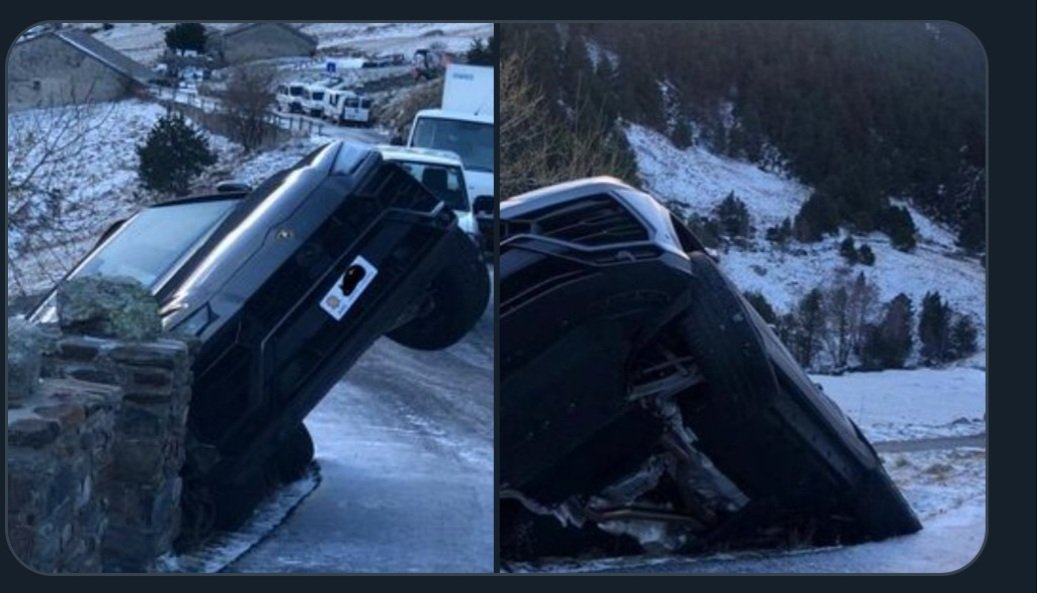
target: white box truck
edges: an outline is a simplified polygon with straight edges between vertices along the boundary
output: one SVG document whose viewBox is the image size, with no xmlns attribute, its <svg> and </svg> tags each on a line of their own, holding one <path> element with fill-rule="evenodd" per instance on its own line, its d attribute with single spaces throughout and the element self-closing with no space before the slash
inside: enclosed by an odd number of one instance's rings
<svg viewBox="0 0 1037 593">
<path fill-rule="evenodd" d="M 408 146 L 450 151 L 459 155 L 464 165 L 468 186 L 468 192 L 477 211 L 493 210 L 495 149 L 494 116 L 495 73 L 491 67 L 450 64 L 446 68 L 441 108 L 418 111 L 410 131 Z"/>
</svg>

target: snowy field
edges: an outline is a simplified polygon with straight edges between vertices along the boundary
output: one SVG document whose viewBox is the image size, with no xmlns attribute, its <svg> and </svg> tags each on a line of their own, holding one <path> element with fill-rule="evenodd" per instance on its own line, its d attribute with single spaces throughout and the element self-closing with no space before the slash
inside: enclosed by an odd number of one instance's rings
<svg viewBox="0 0 1037 593">
<path fill-rule="evenodd" d="M 340 54 L 346 52 L 356 52 L 374 55 L 381 53 L 403 53 L 409 60 L 416 49 L 429 47 L 434 43 L 440 43 L 447 51 L 458 52 L 467 51 L 475 38 L 486 39 L 493 34 L 493 25 L 487 23 L 293 23 L 306 33 L 318 38 L 318 52 L 325 54 Z M 114 23 L 112 28 L 95 33 L 97 38 L 149 67 L 156 65 L 165 49 L 164 34 L 170 24 L 140 23 Z M 234 26 L 238 23 L 204 23 L 207 28 L 218 30 Z M 82 25 L 92 28 L 100 27 L 99 22 Z"/>
<path fill-rule="evenodd" d="M 678 149 L 662 134 L 638 125 L 629 125 L 627 129 L 627 138 L 635 152 L 639 174 L 646 187 L 660 199 L 678 201 L 688 206 L 692 212 L 709 214 L 732 190 L 748 207 L 756 235 L 745 248 L 731 246 L 721 253 L 720 266 L 741 290 L 760 292 L 780 312 L 789 312 L 806 292 L 819 285 L 829 284 L 847 264 L 839 254 L 839 244 L 846 234 L 813 244 L 795 244 L 794 249 L 780 250 L 764 239 L 765 229 L 793 218 L 810 194 L 810 188 L 790 179 L 762 170 L 753 164 L 716 155 L 701 147 Z M 954 310 L 969 315 L 977 326 L 980 352 L 968 361 L 971 366 L 985 367 L 986 319 L 986 272 L 976 259 L 961 255 L 954 245 L 953 232 L 909 206 L 918 234 L 918 247 L 910 254 L 892 248 L 885 234 L 854 235 L 856 243 L 867 243 L 876 254 L 875 266 L 853 266 L 851 273 L 863 272 L 878 289 L 880 301 L 887 302 L 902 291 L 911 298 L 917 311 L 926 292 L 935 289 Z"/>
<path fill-rule="evenodd" d="M 850 373 L 839 376 L 813 375 L 813 380 L 822 385 L 824 392 L 831 398 L 858 424 L 869 440 L 876 442 L 967 436 L 985 433 L 986 391 L 986 373 L 978 369 L 963 367 L 952 367 L 944 369 L 891 370 L 871 373 Z"/>
<path fill-rule="evenodd" d="M 700 557 L 636 556 L 587 560 L 556 560 L 535 564 L 516 564 L 505 568 L 518 572 L 625 572 L 712 573 L 947 573 L 963 568 L 980 552 L 986 533 L 986 451 L 983 447 L 951 445 L 927 450 L 881 454 L 885 467 L 923 523 L 923 530 L 916 534 L 851 546 L 731 552 Z M 985 372 L 967 367 L 938 370 L 892 371 L 813 377 L 850 417 L 854 419 L 875 444 L 898 440 L 985 433 Z"/>
</svg>

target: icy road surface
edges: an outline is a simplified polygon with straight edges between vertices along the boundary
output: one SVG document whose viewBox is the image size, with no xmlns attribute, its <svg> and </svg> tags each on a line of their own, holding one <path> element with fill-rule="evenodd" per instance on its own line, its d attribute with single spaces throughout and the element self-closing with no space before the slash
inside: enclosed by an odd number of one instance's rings
<svg viewBox="0 0 1037 593">
<path fill-rule="evenodd" d="M 265 539 L 225 569 L 236 572 L 493 572 L 493 329 L 491 307 L 464 341 L 442 352 L 422 352 L 406 349 L 384 338 L 368 351 L 305 421 L 314 438 L 322 478 L 319 486 Z"/>
</svg>

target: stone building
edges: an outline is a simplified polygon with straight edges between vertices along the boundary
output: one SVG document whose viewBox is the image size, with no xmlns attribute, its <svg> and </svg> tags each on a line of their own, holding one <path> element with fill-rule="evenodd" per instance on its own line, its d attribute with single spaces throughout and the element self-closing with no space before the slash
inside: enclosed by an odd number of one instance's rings
<svg viewBox="0 0 1037 593">
<path fill-rule="evenodd" d="M 286 23 L 263 22 L 242 24 L 224 30 L 211 36 L 208 42 L 207 51 L 223 64 L 234 64 L 256 60 L 285 57 L 302 57 L 315 55 L 317 47 L 317 39 Z"/>
<path fill-rule="evenodd" d="M 77 103 L 108 101 L 124 98 L 156 77 L 149 69 L 83 31 L 72 29 L 61 29 L 19 42 L 12 47 L 8 59 L 8 107 L 13 110 L 36 107 L 65 105 Z"/>
</svg>

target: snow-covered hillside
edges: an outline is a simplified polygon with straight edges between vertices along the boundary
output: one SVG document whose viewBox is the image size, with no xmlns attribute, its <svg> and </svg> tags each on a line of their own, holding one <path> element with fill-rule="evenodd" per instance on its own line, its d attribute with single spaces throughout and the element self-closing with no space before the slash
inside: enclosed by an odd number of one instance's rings
<svg viewBox="0 0 1037 593">
<path fill-rule="evenodd" d="M 45 203 L 33 198 L 22 212 L 11 211 L 18 202 L 8 200 L 8 216 L 48 219 L 43 228 L 27 234 L 20 232 L 18 225 L 8 225 L 8 295 L 37 293 L 48 290 L 90 247 L 97 236 L 109 225 L 155 199 L 154 195 L 143 190 L 138 183 L 136 146 L 143 144 L 151 127 L 166 112 L 160 104 L 136 99 L 74 108 L 38 109 L 11 113 L 8 120 L 8 180 L 22 179 L 35 165 L 43 164 L 33 175 L 62 196 L 60 213 L 47 211 Z M 241 148 L 222 136 L 206 133 L 210 146 L 220 160 L 197 185 L 200 189 L 222 179 L 233 178 L 256 184 L 280 169 L 289 167 L 312 150 L 335 138 L 314 135 L 290 141 L 272 150 L 246 154 Z M 76 138 L 76 146 L 64 147 L 55 157 L 44 159 L 38 153 L 50 146 L 63 146 L 62 138 Z M 41 132 L 56 137 L 52 142 L 40 137 Z"/>
<path fill-rule="evenodd" d="M 318 37 L 318 53 L 335 54 L 358 52 L 372 55 L 380 53 L 403 53 L 409 59 L 415 50 L 437 43 L 447 50 L 453 52 L 465 52 L 476 38 L 486 39 L 493 35 L 493 24 L 486 23 L 294 23 L 302 32 Z M 94 36 L 147 66 L 156 66 L 165 48 L 164 33 L 171 25 L 167 23 L 113 23 L 111 28 L 97 31 Z M 217 31 L 233 26 L 239 23 L 204 23 L 207 29 Z M 100 28 L 100 23 L 85 23 L 80 26 L 93 30 Z"/>
<path fill-rule="evenodd" d="M 487 39 L 493 35 L 493 25 L 489 23 L 301 23 L 297 24 L 303 32 L 316 36 L 319 41 L 318 50 L 324 52 L 335 50 L 348 50 L 371 54 L 386 53 L 404 53 L 409 59 L 415 50 L 437 44 L 452 52 L 463 52 L 470 49 L 473 39 Z"/>
<path fill-rule="evenodd" d="M 763 170 L 750 163 L 718 156 L 697 145 L 680 151 L 662 134 L 638 125 L 629 125 L 626 129 L 627 138 L 636 155 L 639 174 L 645 187 L 663 201 L 674 200 L 688 206 L 691 211 L 707 215 L 732 191 L 748 207 L 756 233 L 746 247 L 729 246 L 721 255 L 720 265 L 742 290 L 761 292 L 780 312 L 788 312 L 809 289 L 831 284 L 840 269 L 845 269 L 846 262 L 839 254 L 839 243 L 844 236 L 828 238 L 817 244 L 794 244 L 782 251 L 764 238 L 764 230 L 794 216 L 811 192 L 810 188 L 794 180 Z M 867 243 L 876 255 L 875 266 L 855 265 L 849 273 L 863 272 L 878 289 L 880 299 L 885 303 L 902 292 L 911 297 L 917 314 L 926 291 L 937 290 L 956 312 L 968 314 L 979 328 L 978 342 L 981 352 L 968 361 L 971 365 L 985 366 L 986 274 L 977 259 L 961 255 L 955 247 L 953 233 L 908 205 L 918 231 L 918 246 L 911 254 L 893 249 L 886 235 L 879 233 L 854 236 L 856 243 Z"/>
</svg>

